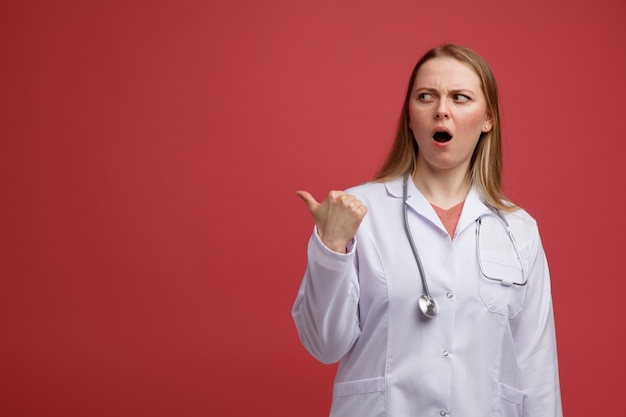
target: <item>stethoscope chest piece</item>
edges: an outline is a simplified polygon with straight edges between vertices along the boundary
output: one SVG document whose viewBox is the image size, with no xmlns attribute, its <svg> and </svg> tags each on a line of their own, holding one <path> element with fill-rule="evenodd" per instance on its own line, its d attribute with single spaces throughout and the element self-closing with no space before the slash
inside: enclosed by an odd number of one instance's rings
<svg viewBox="0 0 626 417">
<path fill-rule="evenodd" d="M 421 311 L 424 315 L 431 318 L 436 316 L 439 312 L 438 304 L 436 302 L 434 298 L 429 295 L 423 294 L 419 299 L 418 303 Z"/>
</svg>

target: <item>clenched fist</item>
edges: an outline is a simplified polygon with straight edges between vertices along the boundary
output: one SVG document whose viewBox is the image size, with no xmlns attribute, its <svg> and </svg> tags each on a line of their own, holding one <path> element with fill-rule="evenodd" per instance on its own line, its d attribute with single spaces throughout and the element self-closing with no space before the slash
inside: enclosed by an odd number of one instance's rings
<svg viewBox="0 0 626 417">
<path fill-rule="evenodd" d="M 327 197 L 320 204 L 309 192 L 303 191 L 297 191 L 296 194 L 304 201 L 312 215 L 316 225 L 319 236 L 324 245 L 335 252 L 345 253 L 347 245 L 354 237 L 358 229 L 360 224 L 367 212 L 367 208 L 354 196 L 342 191 L 330 191 Z"/>
</svg>

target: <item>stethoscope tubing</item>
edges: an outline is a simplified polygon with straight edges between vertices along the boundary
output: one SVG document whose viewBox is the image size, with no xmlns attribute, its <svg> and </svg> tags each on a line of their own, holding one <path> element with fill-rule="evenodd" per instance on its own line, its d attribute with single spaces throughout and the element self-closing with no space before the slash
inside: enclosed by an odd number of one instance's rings
<svg viewBox="0 0 626 417">
<path fill-rule="evenodd" d="M 423 289 L 423 293 L 419 301 L 419 305 L 420 309 L 424 315 L 431 318 L 437 315 L 439 310 L 436 301 L 430 294 L 424 269 L 412 235 L 408 220 L 408 189 L 409 173 L 404 175 L 403 188 L 403 207 L 404 229 L 418 268 Z M 523 286 L 527 284 L 528 280 L 528 272 L 521 257 L 521 254 L 509 225 L 501 211 L 495 207 L 487 206 L 496 213 L 496 217 L 501 221 L 514 248 L 517 257 L 520 263 L 524 281 L 521 283 L 490 277 L 483 270 L 480 252 L 480 243 L 479 241 L 481 217 L 476 220 L 477 224 L 476 235 L 476 248 L 479 267 L 482 275 L 486 278 L 493 281 L 498 281 L 507 286 L 514 285 Z"/>
<path fill-rule="evenodd" d="M 431 298 L 427 283 L 423 266 L 418 252 L 414 241 L 412 235 L 409 225 L 408 218 L 408 206 L 407 202 L 408 194 L 407 187 L 408 189 L 408 184 L 409 174 L 405 174 L 404 178 L 403 189 L 403 206 L 404 226 L 405 232 L 409 241 L 411 249 L 415 259 L 419 272 L 423 288 L 423 293 L 429 298 Z"/>
<path fill-rule="evenodd" d="M 435 299 L 430 295 L 423 266 L 410 230 L 408 220 L 408 210 L 407 206 L 408 190 L 407 192 L 409 174 L 407 173 L 404 178 L 403 191 L 403 210 L 405 231 L 411 247 L 419 272 L 423 288 L 423 293 L 418 302 L 419 309 L 426 317 L 431 318 L 435 317 L 439 312 L 439 308 Z"/>
</svg>

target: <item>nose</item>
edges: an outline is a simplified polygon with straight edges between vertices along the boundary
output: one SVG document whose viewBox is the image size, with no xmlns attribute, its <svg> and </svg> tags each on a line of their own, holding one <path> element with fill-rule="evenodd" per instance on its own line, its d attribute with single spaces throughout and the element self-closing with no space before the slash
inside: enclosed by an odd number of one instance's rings
<svg viewBox="0 0 626 417">
<path fill-rule="evenodd" d="M 449 110 L 447 107 L 445 100 L 439 100 L 437 107 L 436 106 L 434 115 L 435 119 L 446 119 L 450 117 Z"/>
</svg>

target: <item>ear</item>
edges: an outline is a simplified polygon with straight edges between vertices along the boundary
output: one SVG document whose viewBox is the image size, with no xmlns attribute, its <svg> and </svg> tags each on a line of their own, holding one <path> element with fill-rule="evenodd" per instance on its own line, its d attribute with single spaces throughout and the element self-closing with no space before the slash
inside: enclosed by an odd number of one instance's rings
<svg viewBox="0 0 626 417">
<path fill-rule="evenodd" d="M 481 129 L 481 132 L 486 133 L 491 131 L 493 127 L 493 124 L 491 115 L 487 114 L 486 120 L 485 120 Z"/>
</svg>

